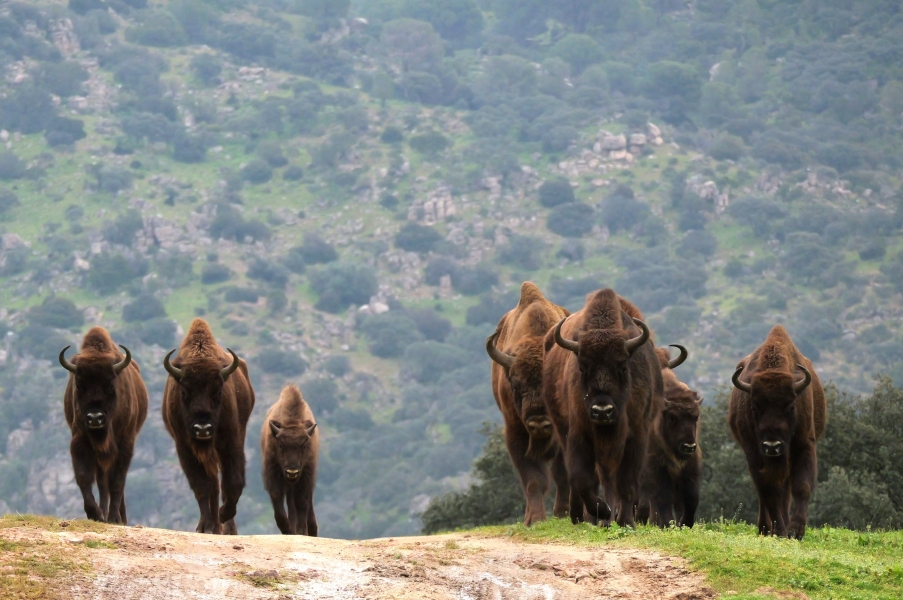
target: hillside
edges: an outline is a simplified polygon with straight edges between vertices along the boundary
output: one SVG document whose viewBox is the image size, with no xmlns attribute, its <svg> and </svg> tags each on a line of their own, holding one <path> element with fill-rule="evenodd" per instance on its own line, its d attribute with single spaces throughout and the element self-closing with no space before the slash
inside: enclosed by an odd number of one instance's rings
<svg viewBox="0 0 903 600">
<path fill-rule="evenodd" d="M 579 308 L 587 291 L 611 285 L 642 308 L 660 343 L 683 343 L 692 354 L 680 375 L 710 398 L 773 323 L 783 322 L 822 376 L 852 394 L 869 391 L 878 372 L 903 379 L 903 344 L 900 340 L 903 205 L 900 196 L 903 22 L 897 3 L 856 0 L 817 2 L 612 0 L 563 3 L 455 0 L 322 2 L 317 0 L 71 0 L 64 2 L 4 2 L 0 7 L 0 143 L 0 320 L 6 336 L 0 359 L 0 510 L 81 516 L 81 503 L 69 467 L 68 436 L 59 405 L 65 374 L 55 357 L 95 323 L 108 327 L 141 363 L 153 405 L 128 479 L 129 515 L 140 524 L 192 531 L 198 511 L 158 415 L 165 375 L 160 361 L 196 315 L 210 320 L 218 339 L 248 360 L 259 400 L 247 436 L 249 483 L 238 507 L 240 533 L 275 533 L 268 501 L 260 484 L 258 442 L 262 415 L 286 382 L 298 381 L 320 422 L 325 440 L 316 499 L 323 536 L 370 537 L 415 534 L 431 497 L 467 485 L 472 461 L 482 447 L 481 424 L 500 420 L 489 389 L 484 342 L 527 278 L 568 309 Z"/>
</svg>

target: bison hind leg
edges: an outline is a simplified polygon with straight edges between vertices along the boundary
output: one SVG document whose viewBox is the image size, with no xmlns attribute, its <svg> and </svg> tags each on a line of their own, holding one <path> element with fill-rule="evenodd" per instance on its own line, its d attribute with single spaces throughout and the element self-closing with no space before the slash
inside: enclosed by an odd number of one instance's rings
<svg viewBox="0 0 903 600">
<path fill-rule="evenodd" d="M 223 524 L 223 529 L 222 533 L 225 535 L 238 535 L 237 526 L 234 518 L 233 518 Z"/>
</svg>

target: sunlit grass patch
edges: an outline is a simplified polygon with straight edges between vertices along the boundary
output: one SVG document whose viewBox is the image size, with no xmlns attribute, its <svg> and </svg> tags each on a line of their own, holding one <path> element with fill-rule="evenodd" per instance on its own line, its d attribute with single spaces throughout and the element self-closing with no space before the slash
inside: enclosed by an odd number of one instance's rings
<svg viewBox="0 0 903 600">
<path fill-rule="evenodd" d="M 692 567 L 707 574 L 710 584 L 720 593 L 735 592 L 731 598 L 761 598 L 769 595 L 755 592 L 764 588 L 803 593 L 811 599 L 898 599 L 903 597 L 903 531 L 887 532 L 858 532 L 828 527 L 808 530 L 803 541 L 757 536 L 755 526 L 728 522 L 702 523 L 691 529 L 660 529 L 643 525 L 635 530 L 616 527 L 600 528 L 585 524 L 576 526 L 565 520 L 553 519 L 527 528 L 521 525 L 483 528 L 479 532 L 505 535 L 529 542 L 552 542 L 588 545 L 614 545 L 654 549 L 686 558 Z"/>
</svg>

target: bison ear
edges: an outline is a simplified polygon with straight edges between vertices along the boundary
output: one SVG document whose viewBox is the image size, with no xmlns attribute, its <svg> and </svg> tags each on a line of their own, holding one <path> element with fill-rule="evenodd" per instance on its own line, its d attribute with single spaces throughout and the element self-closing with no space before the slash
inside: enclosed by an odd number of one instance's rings
<svg viewBox="0 0 903 600">
<path fill-rule="evenodd" d="M 277 421 L 271 420 L 269 423 L 270 429 L 274 437 L 278 437 L 278 436 L 282 431 L 282 424 Z"/>
<path fill-rule="evenodd" d="M 307 429 L 306 431 L 308 436 L 311 437 L 314 433 L 316 429 L 317 425 L 316 423 L 310 423 L 312 422 L 308 420 L 304 422 L 306 427 L 307 425 Z"/>
</svg>

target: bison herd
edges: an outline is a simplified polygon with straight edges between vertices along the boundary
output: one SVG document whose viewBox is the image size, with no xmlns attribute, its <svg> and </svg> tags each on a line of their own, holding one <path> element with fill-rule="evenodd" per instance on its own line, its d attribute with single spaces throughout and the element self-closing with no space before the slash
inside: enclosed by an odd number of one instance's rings
<svg viewBox="0 0 903 600">
<path fill-rule="evenodd" d="M 547 300 L 533 283 L 525 282 L 517 306 L 504 315 L 485 345 L 492 362 L 493 393 L 504 420 L 507 449 L 521 480 L 526 501 L 525 525 L 545 519 L 544 497 L 549 488 L 549 470 L 557 486 L 553 514 L 581 522 L 629 526 L 650 521 L 662 527 L 672 522 L 692 527 L 699 502 L 702 462 L 699 440 L 701 396 L 678 379 L 674 370 L 689 357 L 686 348 L 675 344 L 679 354 L 675 359 L 667 348 L 656 348 L 654 338 L 638 308 L 609 288 L 588 294 L 584 307 L 573 314 Z M 763 343 L 737 365 L 729 410 L 729 425 L 744 454 L 759 497 L 759 533 L 802 538 L 805 532 L 809 500 L 817 475 L 816 442 L 825 429 L 826 407 L 824 392 L 810 361 L 800 353 L 782 326 L 775 326 Z"/>
<path fill-rule="evenodd" d="M 553 514 L 573 521 L 634 526 L 637 521 L 693 527 L 699 499 L 703 455 L 698 444 L 701 397 L 676 377 L 675 369 L 689 357 L 681 345 L 675 359 L 667 348 L 658 347 L 638 308 L 609 288 L 588 294 L 584 307 L 574 314 L 546 299 L 534 283 L 524 282 L 518 304 L 502 317 L 495 332 L 487 338 L 493 392 L 504 421 L 506 446 L 520 478 L 526 502 L 525 525 L 544 520 L 550 472 L 556 488 Z M 729 410 L 729 425 L 746 458 L 759 498 L 759 533 L 802 538 L 807 524 L 808 504 L 817 476 L 816 442 L 825 429 L 826 403 L 823 389 L 810 361 L 800 353 L 783 327 L 775 326 L 764 342 L 736 366 Z M 206 321 L 195 318 L 180 347 L 166 355 L 162 364 L 168 375 L 161 414 L 201 513 L 196 532 L 236 535 L 235 511 L 246 482 L 244 442 L 255 398 L 246 363 L 233 352 L 219 347 Z M 88 519 L 126 524 L 125 480 L 137 436 L 147 416 L 148 398 L 139 367 L 125 347 L 120 353 L 105 329 L 96 326 L 85 335 L 79 354 L 68 360 L 63 349 L 58 360 L 70 373 L 64 397 L 65 416 L 72 433 L 70 448 L 75 476 Z M 266 414 L 261 432 L 262 478 L 272 501 L 276 523 L 282 534 L 318 535 L 313 500 L 319 445 L 317 422 L 297 387 L 288 385 Z M 100 503 L 92 492 L 96 481 Z"/>
<path fill-rule="evenodd" d="M 162 363 L 169 376 L 163 393 L 162 420 L 174 441 L 180 464 L 198 503 L 200 514 L 196 532 L 217 534 L 238 534 L 235 519 L 237 504 L 246 483 L 244 446 L 248 420 L 256 402 L 246 363 L 230 350 L 222 351 L 205 320 L 195 318 L 179 349 L 168 353 Z M 64 397 L 65 415 L 72 434 L 70 448 L 76 480 L 83 496 L 86 515 L 90 519 L 119 524 L 127 524 L 124 486 L 136 439 L 148 412 L 147 392 L 138 366 L 124 346 L 124 356 L 118 351 L 106 329 L 94 327 L 85 336 L 79 354 L 67 361 L 64 348 L 58 360 L 71 373 Z M 313 414 L 296 387 L 289 385 L 267 414 L 261 437 L 264 485 L 271 497 L 277 526 L 285 534 L 318 535 L 313 503 L 318 440 Z M 99 506 L 91 490 L 96 479 L 100 501 Z"/>
</svg>

